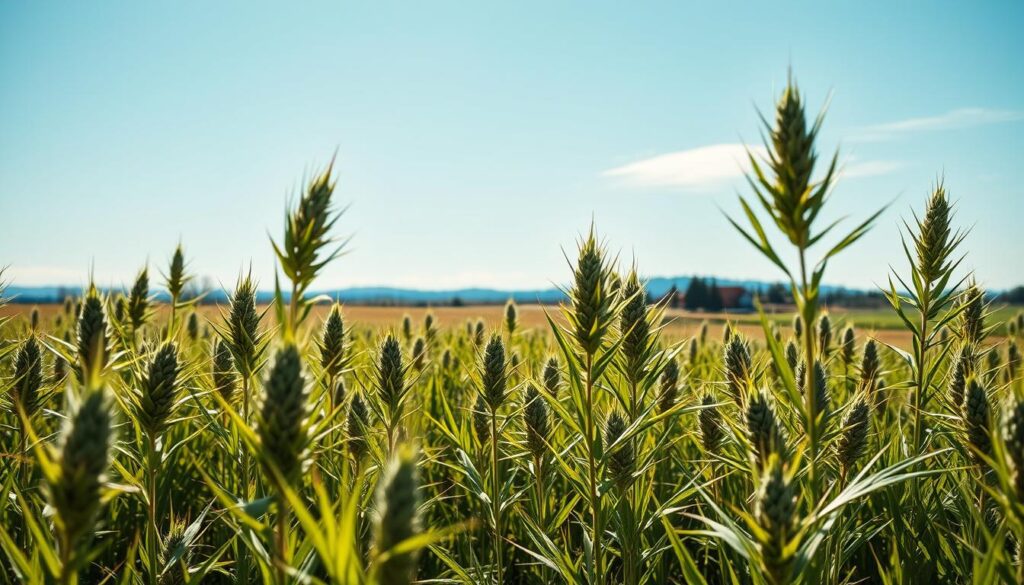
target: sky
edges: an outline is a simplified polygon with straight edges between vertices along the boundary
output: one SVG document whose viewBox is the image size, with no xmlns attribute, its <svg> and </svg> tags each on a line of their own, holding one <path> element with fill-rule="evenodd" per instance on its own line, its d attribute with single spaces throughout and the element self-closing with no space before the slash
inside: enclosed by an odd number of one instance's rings
<svg viewBox="0 0 1024 585">
<path fill-rule="evenodd" d="M 566 282 L 577 239 L 593 223 L 612 251 L 650 277 L 698 274 L 775 281 L 781 275 L 730 227 L 725 216 L 739 213 L 737 195 L 750 195 L 742 177 L 745 147 L 761 152 L 758 110 L 768 115 L 791 70 L 813 114 L 829 103 L 819 149 L 824 160 L 838 148 L 845 172 L 821 219 L 849 216 L 848 225 L 889 204 L 874 230 L 829 265 L 827 283 L 864 288 L 885 284 L 892 269 L 907 273 L 899 232 L 941 178 L 957 204 L 956 223 L 967 230 L 964 267 L 991 289 L 1024 284 L 1024 34 L 1024 4 L 1017 2 L 768 2 L 262 3 L 257 2 L 69 3 L 0 0 L 0 263 L 6 280 L 16 285 L 85 284 L 91 270 L 99 284 L 121 286 L 148 262 L 152 274 L 165 267 L 176 244 L 182 241 L 193 272 L 228 287 L 248 267 L 269 289 L 275 268 L 269 237 L 281 237 L 286 203 L 299 195 L 305 181 L 335 157 L 338 202 L 348 208 L 337 224 L 337 236 L 352 238 L 347 254 L 327 267 L 314 288 L 386 285 L 433 289 L 473 286 L 524 289 Z"/>
</svg>

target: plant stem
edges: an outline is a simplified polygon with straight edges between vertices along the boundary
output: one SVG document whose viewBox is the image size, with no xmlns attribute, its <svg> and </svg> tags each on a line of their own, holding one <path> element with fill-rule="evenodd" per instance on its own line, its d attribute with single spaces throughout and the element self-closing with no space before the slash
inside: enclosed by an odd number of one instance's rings
<svg viewBox="0 0 1024 585">
<path fill-rule="evenodd" d="M 501 481 L 499 466 L 499 461 L 498 414 L 495 406 L 491 414 L 491 461 L 492 490 L 491 498 L 493 522 L 494 522 L 493 541 L 496 569 L 497 583 L 500 585 L 504 583 L 503 576 L 503 556 L 502 551 L 500 485 Z"/>
<path fill-rule="evenodd" d="M 602 567 L 602 550 L 601 541 L 603 534 L 601 523 L 601 510 L 598 489 L 598 463 L 595 456 L 594 448 L 596 441 L 593 413 L 593 355 L 589 353 L 586 355 L 585 408 L 585 426 L 588 461 L 589 496 L 592 515 L 592 543 L 593 551 L 592 584 L 601 583 Z"/>
<path fill-rule="evenodd" d="M 147 552 L 149 564 L 148 581 L 151 585 L 156 585 L 160 573 L 158 544 L 159 540 L 159 529 L 157 521 L 157 474 L 159 462 L 156 446 L 156 438 L 150 435 L 147 446 L 147 476 L 149 527 L 150 534 L 147 540 Z"/>
<path fill-rule="evenodd" d="M 816 472 L 818 447 L 816 391 L 813 370 L 815 359 L 815 342 L 814 331 L 816 316 L 816 302 L 810 302 L 808 296 L 809 287 L 807 282 L 805 248 L 800 245 L 799 255 L 801 278 L 801 294 L 802 298 L 801 311 L 804 322 L 804 343 L 806 375 L 805 380 L 806 388 L 797 390 L 804 392 L 805 407 L 807 414 L 807 432 L 810 445 L 810 456 L 808 474 L 811 489 L 812 501 L 817 499 L 818 489 Z"/>
<path fill-rule="evenodd" d="M 928 366 L 925 362 L 927 354 L 929 315 L 931 302 L 931 286 L 927 285 L 923 297 L 920 301 L 920 314 L 921 318 L 920 339 L 915 348 L 915 358 L 917 365 L 915 376 L 914 414 L 913 433 L 914 440 L 913 444 L 916 454 L 921 452 L 921 439 L 922 429 L 921 412 L 924 407 L 923 393 L 925 389 L 925 372 Z"/>
<path fill-rule="evenodd" d="M 289 562 L 289 531 L 290 511 L 288 504 L 283 495 L 278 500 L 279 512 L 277 518 L 276 534 L 277 554 L 278 557 L 276 570 L 278 583 L 282 584 L 286 583 L 287 572 L 286 569 Z"/>
</svg>

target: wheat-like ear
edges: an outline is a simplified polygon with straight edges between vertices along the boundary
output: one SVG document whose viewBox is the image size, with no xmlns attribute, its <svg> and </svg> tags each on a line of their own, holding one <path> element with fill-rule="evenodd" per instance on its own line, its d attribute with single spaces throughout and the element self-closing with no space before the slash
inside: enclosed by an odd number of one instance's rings
<svg viewBox="0 0 1024 585">
<path fill-rule="evenodd" d="M 526 430 L 527 446 L 532 455 L 536 458 L 542 457 L 550 440 L 549 414 L 547 405 L 535 386 L 531 384 L 527 389 L 524 399 L 523 417 Z"/>
<path fill-rule="evenodd" d="M 396 551 L 395 547 L 407 541 L 419 532 L 418 508 L 420 503 L 417 464 L 417 458 L 410 448 L 406 447 L 398 451 L 390 463 L 379 485 L 376 497 L 377 516 L 374 525 L 374 548 L 377 558 L 388 552 L 387 558 L 377 564 L 377 583 L 393 585 L 408 585 L 415 580 L 417 553 Z"/>
<path fill-rule="evenodd" d="M 763 532 L 761 536 L 761 558 L 764 563 L 767 574 L 773 584 L 781 585 L 789 582 L 793 570 L 794 552 L 789 545 L 790 541 L 795 535 L 797 523 L 797 484 L 785 473 L 782 460 L 774 453 L 768 460 L 765 466 L 765 471 L 755 498 L 755 511 L 754 516 L 758 525 Z"/>
<path fill-rule="evenodd" d="M 43 383 L 43 369 L 42 356 L 39 344 L 34 336 L 30 336 L 19 347 L 15 358 L 12 391 L 12 396 L 16 404 L 29 418 L 33 417 L 41 405 L 40 389 Z"/>
<path fill-rule="evenodd" d="M 65 423 L 56 453 L 57 474 L 48 478 L 46 488 L 48 502 L 54 511 L 54 524 L 58 545 L 64 556 L 65 564 L 61 570 L 66 574 L 77 573 L 88 560 L 90 542 L 95 531 L 102 502 L 102 491 L 110 465 L 113 440 L 113 418 L 105 389 L 87 390 L 80 403 L 73 409 Z"/>
<path fill-rule="evenodd" d="M 179 387 L 178 379 L 180 369 L 177 346 L 172 343 L 164 343 L 156 351 L 148 367 L 146 375 L 142 383 L 136 410 L 136 418 L 142 428 L 150 437 L 155 438 L 162 434 L 171 417 L 179 399 L 178 393 Z"/>
<path fill-rule="evenodd" d="M 98 386 L 101 373 L 108 363 L 110 354 L 110 341 L 108 325 L 102 299 L 95 286 L 91 286 L 83 302 L 78 321 L 78 334 L 77 345 L 79 364 L 78 375 L 80 380 L 86 387 L 93 388 Z"/>
<path fill-rule="evenodd" d="M 671 359 L 666 364 L 662 372 L 660 379 L 660 388 L 658 398 L 658 408 L 660 412 L 665 412 L 671 409 L 676 403 L 678 397 L 680 372 L 678 363 L 675 359 Z"/>
<path fill-rule="evenodd" d="M 494 335 L 488 343 L 483 357 L 482 384 L 482 392 L 488 406 L 493 411 L 498 410 L 505 401 L 508 379 L 504 344 L 498 335 Z"/>
<path fill-rule="evenodd" d="M 257 433 L 266 461 L 275 466 L 281 477 L 291 485 L 297 480 L 304 467 L 308 453 L 309 439 L 306 422 L 309 411 L 307 382 L 300 354 L 294 345 L 288 344 L 278 350 L 266 381 L 263 386 L 264 392 L 261 402 L 257 426 Z M 277 474 L 267 469 L 268 482 L 276 483 Z"/>
<path fill-rule="evenodd" d="M 709 392 L 703 395 L 701 402 L 701 409 L 699 415 L 699 427 L 702 445 L 707 455 L 717 455 L 724 436 L 722 425 L 722 418 L 717 405 L 717 400 L 713 393 Z"/>
</svg>

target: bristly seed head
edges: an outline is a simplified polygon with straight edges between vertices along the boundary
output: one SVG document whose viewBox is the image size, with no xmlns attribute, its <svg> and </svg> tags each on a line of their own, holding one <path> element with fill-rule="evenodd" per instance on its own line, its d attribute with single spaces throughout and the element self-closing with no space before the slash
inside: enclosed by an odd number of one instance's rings
<svg viewBox="0 0 1024 585">
<path fill-rule="evenodd" d="M 374 547 L 376 556 L 391 550 L 398 545 L 415 536 L 419 531 L 418 509 L 419 505 L 417 462 L 415 455 L 407 448 L 401 450 L 397 457 L 392 460 L 380 482 L 376 497 L 376 505 L 377 513 L 374 525 Z M 378 577 L 377 582 L 392 585 L 409 585 L 415 580 L 417 552 L 405 552 L 392 555 L 378 565 Z"/>
<path fill-rule="evenodd" d="M 785 475 L 782 462 L 778 456 L 772 456 L 766 466 L 766 470 L 755 499 L 755 519 L 767 536 L 761 541 L 762 556 L 772 582 L 780 585 L 789 581 L 792 570 L 793 553 L 786 553 L 787 546 L 796 527 L 797 499 L 797 485 Z"/>
<path fill-rule="evenodd" d="M 292 485 L 301 473 L 305 463 L 309 440 L 306 423 L 308 412 L 308 392 L 300 354 L 294 344 L 287 344 L 278 351 L 264 387 L 264 392 L 257 427 L 261 448 L 265 451 L 267 459 L 274 464 L 285 482 Z M 267 476 L 272 483 L 277 481 L 268 469 Z"/>
<path fill-rule="evenodd" d="M 769 455 L 773 453 L 782 454 L 785 447 L 784 437 L 778 419 L 766 393 L 764 391 L 754 393 L 750 398 L 747 405 L 745 415 L 748 439 L 753 449 L 757 461 L 762 467 L 767 463 Z"/>
<path fill-rule="evenodd" d="M 112 415 L 104 389 L 89 390 L 66 422 L 57 451 L 58 476 L 52 481 L 48 481 L 46 488 L 49 502 L 55 512 L 54 525 L 70 548 L 68 552 L 73 560 L 88 553 L 85 545 L 94 532 L 97 518 L 101 505 L 101 492 L 109 466 L 113 439 Z"/>
<path fill-rule="evenodd" d="M 948 260 L 958 240 L 950 231 L 951 210 L 943 183 L 939 183 L 935 188 L 928 202 L 924 220 L 918 222 L 918 234 L 913 236 L 917 258 L 917 270 L 925 283 L 932 283 L 938 280 L 949 268 Z"/>
<path fill-rule="evenodd" d="M 230 350 L 227 344 L 218 339 L 214 341 L 212 355 L 213 353 L 213 366 L 212 375 L 214 388 L 227 403 L 231 404 L 234 399 L 237 386 L 237 381 L 234 368 L 234 361 Z"/>
<path fill-rule="evenodd" d="M 680 373 L 678 364 L 675 359 L 671 359 L 666 364 L 660 379 L 660 391 L 658 401 L 658 406 L 659 412 L 665 412 L 669 410 L 676 404 L 679 388 L 678 388 Z"/>
<path fill-rule="evenodd" d="M 718 410 L 717 404 L 717 400 L 713 394 L 708 393 L 703 396 L 701 403 L 702 405 L 699 416 L 699 426 L 703 448 L 708 455 L 716 454 L 723 438 L 721 415 Z"/>
<path fill-rule="evenodd" d="M 984 338 L 985 334 L 984 320 L 985 312 L 984 292 L 976 285 L 972 284 L 961 295 L 962 308 L 959 316 L 960 336 L 963 342 L 977 344 Z"/>
<path fill-rule="evenodd" d="M 525 397 L 524 417 L 527 439 L 527 445 L 533 456 L 539 458 L 544 454 L 547 447 L 549 431 L 548 408 L 546 403 L 534 386 L 530 385 L 527 390 Z"/>
<path fill-rule="evenodd" d="M 1018 499 L 1024 499 L 1024 400 L 1015 400 L 1009 410 L 1004 425 L 1004 437 L 1007 453 L 1012 464 L 1012 479 Z"/>
<path fill-rule="evenodd" d="M 548 360 L 543 371 L 543 375 L 544 387 L 551 396 L 558 397 L 559 388 L 561 381 L 561 375 L 557 358 L 552 356 Z"/>
<path fill-rule="evenodd" d="M 85 298 L 78 322 L 78 337 L 77 346 L 80 363 L 80 380 L 88 385 L 95 385 L 96 379 L 107 364 L 110 352 L 108 328 L 103 303 L 96 288 L 91 286 Z"/>
<path fill-rule="evenodd" d="M 573 336 L 580 350 L 585 354 L 592 355 L 596 354 L 604 342 L 609 330 L 613 324 L 615 308 L 611 287 L 613 271 L 604 251 L 592 230 L 580 246 L 578 259 L 574 274 L 574 284 L 570 292 L 571 310 L 569 314 Z"/>
<path fill-rule="evenodd" d="M 837 457 L 844 474 L 848 474 L 866 450 L 869 427 L 870 408 L 864 399 L 858 399 L 843 421 L 842 426 L 842 431 L 837 448 Z"/>
<path fill-rule="evenodd" d="M 178 399 L 178 386 L 179 364 L 177 347 L 172 343 L 163 343 L 156 352 L 150 364 L 139 394 L 137 417 L 142 428 L 152 437 L 159 436 L 165 429 L 172 415 Z"/>
<path fill-rule="evenodd" d="M 981 455 L 991 455 L 990 418 L 991 408 L 986 390 L 977 378 L 973 377 L 967 381 L 966 395 L 963 407 L 963 422 L 968 442 L 973 447 L 972 457 L 977 464 L 981 465 L 983 461 Z"/>
<path fill-rule="evenodd" d="M 40 390 L 43 383 L 43 368 L 42 357 L 39 345 L 34 336 L 29 336 L 19 349 L 15 359 L 14 376 L 12 389 L 14 401 L 31 418 L 41 406 Z"/>
<path fill-rule="evenodd" d="M 608 417 L 605 424 L 604 434 L 605 448 L 611 450 L 607 454 L 607 468 L 610 478 L 618 485 L 620 490 L 626 489 L 631 482 L 635 463 L 635 454 L 630 441 L 624 441 L 614 448 L 610 447 L 622 437 L 627 428 L 626 421 L 618 411 L 613 411 Z"/>
<path fill-rule="evenodd" d="M 729 395 L 739 404 L 746 392 L 746 387 L 752 380 L 752 360 L 749 345 L 737 334 L 731 337 L 724 348 L 724 363 Z"/>
<path fill-rule="evenodd" d="M 501 337 L 497 335 L 493 335 L 486 348 L 483 360 L 482 391 L 488 406 L 492 412 L 496 411 L 504 404 L 508 381 L 505 357 L 505 349 Z"/>
</svg>

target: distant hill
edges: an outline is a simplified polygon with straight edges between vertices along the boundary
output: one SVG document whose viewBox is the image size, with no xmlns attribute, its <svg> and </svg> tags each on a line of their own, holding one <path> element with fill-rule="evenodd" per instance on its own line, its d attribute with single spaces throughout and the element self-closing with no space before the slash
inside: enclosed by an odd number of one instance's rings
<svg viewBox="0 0 1024 585">
<path fill-rule="evenodd" d="M 316 296 L 320 294 L 348 303 L 382 305 L 471 304 L 492 304 L 503 303 L 512 298 L 519 304 L 541 303 L 546 304 L 556 303 L 566 298 L 560 289 L 553 287 L 544 289 L 518 290 L 479 288 L 467 288 L 440 290 L 423 290 L 408 288 L 378 286 L 380 287 L 352 287 L 311 292 Z M 83 293 L 80 286 L 47 286 L 27 287 L 11 285 L 7 289 L 5 295 L 10 302 L 25 304 L 42 304 L 60 302 L 67 296 L 75 296 Z M 678 290 L 685 291 L 690 281 L 690 276 L 654 277 L 647 281 L 648 293 L 653 297 L 662 297 L 675 285 Z M 772 284 L 764 281 L 724 279 L 715 279 L 721 286 L 740 286 L 754 290 L 763 290 Z M 215 289 L 206 294 L 205 301 L 220 303 L 227 301 L 227 292 Z M 269 302 L 272 297 L 272 291 L 260 291 L 257 296 L 258 302 Z M 823 293 L 845 290 L 855 291 L 838 287 L 823 286 Z M 165 291 L 153 291 L 159 300 L 168 300 Z"/>
</svg>

